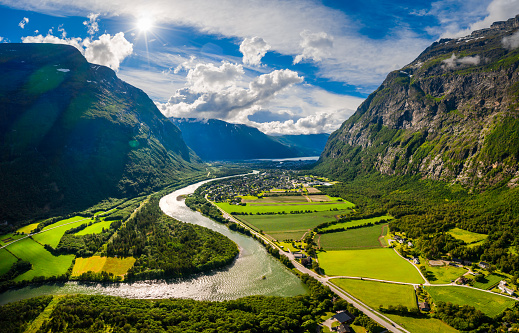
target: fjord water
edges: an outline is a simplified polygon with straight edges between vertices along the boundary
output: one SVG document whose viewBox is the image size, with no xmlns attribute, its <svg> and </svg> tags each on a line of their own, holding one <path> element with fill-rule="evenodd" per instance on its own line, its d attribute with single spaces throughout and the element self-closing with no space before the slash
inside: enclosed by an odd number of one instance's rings
<svg viewBox="0 0 519 333">
<path fill-rule="evenodd" d="M 298 278 L 277 260 L 270 256 L 260 243 L 251 238 L 230 230 L 225 226 L 217 223 L 186 207 L 181 197 L 194 192 L 195 189 L 208 181 L 203 181 L 178 190 L 162 198 L 160 202 L 160 207 L 166 214 L 184 222 L 191 223 L 206 227 L 222 234 L 234 241 L 240 249 L 240 254 L 233 264 L 227 268 L 207 274 L 202 274 L 185 279 L 161 280 L 153 280 L 130 283 L 109 284 L 69 282 L 57 284 L 45 284 L 25 287 L 8 291 L 0 295 L 0 304 L 43 295 L 85 294 L 109 295 L 130 298 L 160 299 L 173 297 L 215 301 L 234 299 L 251 295 L 282 296 L 286 297 L 304 294 L 308 291 Z"/>
</svg>

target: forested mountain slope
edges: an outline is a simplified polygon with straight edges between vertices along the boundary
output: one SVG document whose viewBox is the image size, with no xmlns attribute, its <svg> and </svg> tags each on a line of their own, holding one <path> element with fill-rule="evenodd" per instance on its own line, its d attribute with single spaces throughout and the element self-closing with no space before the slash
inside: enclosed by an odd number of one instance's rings
<svg viewBox="0 0 519 333">
<path fill-rule="evenodd" d="M 332 134 L 321 157 L 319 170 L 344 179 L 352 179 L 357 176 L 378 172 L 389 175 L 418 175 L 429 179 L 460 183 L 470 188 L 485 188 L 498 184 L 506 184 L 513 188 L 519 181 L 519 15 L 505 22 L 496 22 L 490 28 L 473 32 L 470 36 L 454 39 L 443 39 L 431 45 L 414 61 L 400 70 L 392 71 L 382 84 L 337 131 Z"/>
<path fill-rule="evenodd" d="M 26 218 L 66 212 L 87 207 L 109 197 L 128 197 L 154 189 L 199 168 L 198 158 L 185 144 L 177 127 L 164 117 L 144 92 L 118 79 L 114 71 L 106 67 L 88 63 L 78 50 L 71 46 L 48 44 L 0 44 L 0 51 L 0 137 L 0 191 L 2 195 L 0 202 L 0 220 L 11 222 Z"/>
</svg>

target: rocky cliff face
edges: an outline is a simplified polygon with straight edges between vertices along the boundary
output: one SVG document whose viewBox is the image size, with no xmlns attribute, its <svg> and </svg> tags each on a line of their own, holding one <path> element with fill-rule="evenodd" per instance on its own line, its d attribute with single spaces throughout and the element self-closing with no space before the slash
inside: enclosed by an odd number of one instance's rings
<svg viewBox="0 0 519 333">
<path fill-rule="evenodd" d="M 519 183 L 519 15 L 507 21 L 494 23 L 491 28 L 474 32 L 469 36 L 457 39 L 444 39 L 434 43 L 410 64 L 389 74 L 381 86 L 366 99 L 353 116 L 332 134 L 321 157 L 318 169 L 350 179 L 362 174 L 377 172 L 392 175 L 420 175 L 426 178 L 460 183 L 469 187 L 483 188 L 499 184 L 506 184 L 512 187 Z"/>
<path fill-rule="evenodd" d="M 178 128 L 162 115 L 148 96 L 142 91 L 118 79 L 115 73 L 107 67 L 90 64 L 73 46 L 46 44 L 0 44 L 0 150 L 0 220 L 14 221 L 27 217 L 61 213 L 84 208 L 110 197 L 128 197 L 149 191 L 183 176 L 184 172 L 199 168 L 197 164 L 198 158 L 187 147 Z"/>
</svg>

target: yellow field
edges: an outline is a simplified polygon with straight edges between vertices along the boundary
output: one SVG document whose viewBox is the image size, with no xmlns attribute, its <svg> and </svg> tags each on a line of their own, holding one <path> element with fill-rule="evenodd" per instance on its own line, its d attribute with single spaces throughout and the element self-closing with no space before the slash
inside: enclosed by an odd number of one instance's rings
<svg viewBox="0 0 519 333">
<path fill-rule="evenodd" d="M 136 260 L 134 257 L 122 258 L 104 257 L 96 256 L 86 258 L 76 258 L 75 264 L 72 272 L 72 276 L 77 276 L 90 271 L 97 273 L 104 271 L 111 273 L 117 276 L 124 276 L 128 270 L 132 267 Z"/>
<path fill-rule="evenodd" d="M 39 223 L 34 223 L 20 228 L 16 231 L 19 233 L 21 233 L 28 234 L 37 227 Z"/>
</svg>

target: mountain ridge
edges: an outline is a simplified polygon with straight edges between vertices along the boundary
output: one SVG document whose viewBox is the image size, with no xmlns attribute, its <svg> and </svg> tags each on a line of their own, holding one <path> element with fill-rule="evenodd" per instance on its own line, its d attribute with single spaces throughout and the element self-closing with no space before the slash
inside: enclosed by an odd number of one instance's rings
<svg viewBox="0 0 519 333">
<path fill-rule="evenodd" d="M 507 21 L 494 23 L 491 28 L 474 32 L 468 36 L 455 39 L 443 39 L 434 43 L 410 64 L 390 73 L 379 88 L 364 101 L 353 116 L 343 123 L 340 129 L 332 133 L 320 160 L 317 170 L 326 171 L 346 179 L 376 172 L 391 175 L 419 175 L 424 178 L 462 184 L 470 188 L 483 188 L 503 184 L 513 187 L 519 183 L 519 80 L 519 48 L 507 48 L 505 41 L 518 31 L 519 15 Z M 495 142 L 502 139 L 502 144 Z"/>
<path fill-rule="evenodd" d="M 272 158 L 287 158 L 319 155 L 323 151 L 328 134 L 320 134 L 305 136 L 268 136 L 256 128 L 241 124 L 235 124 L 215 119 L 177 118 L 171 117 L 171 121 L 180 128 L 184 139 L 191 148 L 204 160 L 238 160 Z"/>
<path fill-rule="evenodd" d="M 87 207 L 109 197 L 133 196 L 156 188 L 179 177 L 182 172 L 198 170 L 199 159 L 184 142 L 178 129 L 164 117 L 145 93 L 117 78 L 116 73 L 107 67 L 88 63 L 78 50 L 71 46 L 51 44 L 1 44 L 0 49 L 0 68 L 5 78 L 0 85 L 0 180 L 1 191 L 7 196 L 2 201 L 0 219 L 12 220 L 51 213 L 64 212 Z"/>
</svg>

